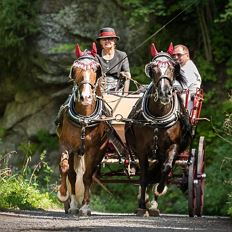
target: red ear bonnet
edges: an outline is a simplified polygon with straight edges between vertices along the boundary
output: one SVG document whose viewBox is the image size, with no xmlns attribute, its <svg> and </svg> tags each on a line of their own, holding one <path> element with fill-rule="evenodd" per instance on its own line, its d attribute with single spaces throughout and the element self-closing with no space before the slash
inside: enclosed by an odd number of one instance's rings
<svg viewBox="0 0 232 232">
<path fill-rule="evenodd" d="M 158 53 L 158 52 L 153 42 L 151 45 L 151 53 L 152 57 L 155 57 Z"/>
<path fill-rule="evenodd" d="M 173 44 L 172 42 L 171 42 L 167 51 L 167 53 L 170 53 L 168 54 L 173 55 L 173 49 L 174 51 Z"/>
<path fill-rule="evenodd" d="M 93 41 L 92 46 L 91 54 L 95 57 L 97 53 L 97 49 L 95 41 L 94 43 Z"/>
<path fill-rule="evenodd" d="M 78 43 L 77 45 L 76 43 L 76 57 L 78 58 L 82 56 L 84 54 L 81 50 Z"/>
</svg>

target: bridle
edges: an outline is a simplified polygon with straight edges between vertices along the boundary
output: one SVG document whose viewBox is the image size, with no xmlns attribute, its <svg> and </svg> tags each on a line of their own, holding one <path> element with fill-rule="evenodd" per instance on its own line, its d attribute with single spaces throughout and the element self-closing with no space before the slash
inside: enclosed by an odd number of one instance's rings
<svg viewBox="0 0 232 232">
<path fill-rule="evenodd" d="M 99 78 L 97 77 L 94 84 L 93 85 L 90 81 L 84 80 L 78 83 L 76 82 L 74 77 L 73 76 L 73 70 L 74 68 L 78 68 L 82 70 L 83 71 L 87 71 L 92 69 L 96 74 L 97 70 L 100 66 L 100 65 L 96 60 L 95 58 L 89 55 L 78 58 L 79 59 L 75 60 L 70 70 L 69 78 L 74 82 L 73 92 L 75 92 L 75 97 L 74 101 L 81 101 L 81 94 L 80 90 L 83 85 L 90 85 L 93 99 L 96 100 L 96 93 L 97 87 L 99 84 Z"/>
<path fill-rule="evenodd" d="M 159 100 L 157 99 L 162 99 L 161 94 L 161 93 L 167 95 L 167 92 L 170 93 L 174 92 L 173 91 L 173 86 L 174 78 L 172 79 L 167 75 L 167 71 L 170 66 L 172 66 L 174 68 L 176 62 L 174 60 L 171 56 L 166 53 L 162 52 L 161 52 L 152 59 L 152 61 L 145 66 L 145 74 L 153 81 L 154 85 L 154 94 L 153 92 L 155 102 Z M 159 78 L 158 81 L 155 82 L 154 77 L 154 72 L 152 72 L 152 70 L 154 67 L 158 67 L 161 74 L 158 78 Z M 165 103 L 161 101 L 162 105 L 163 103 L 164 105 L 169 103 L 172 97 L 172 94 L 169 94 L 169 101 Z M 168 88 L 167 89 L 167 85 L 164 84 L 165 80 L 167 80 L 169 84 Z"/>
</svg>

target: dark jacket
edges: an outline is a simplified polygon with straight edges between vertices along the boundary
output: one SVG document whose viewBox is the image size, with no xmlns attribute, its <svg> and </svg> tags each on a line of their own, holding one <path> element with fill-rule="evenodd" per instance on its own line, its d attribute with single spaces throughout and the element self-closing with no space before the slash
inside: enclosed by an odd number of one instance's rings
<svg viewBox="0 0 232 232">
<path fill-rule="evenodd" d="M 107 85 L 105 89 L 106 91 L 111 90 L 118 90 L 122 88 L 124 83 L 124 80 L 120 80 L 120 72 L 124 71 L 125 72 L 130 72 L 129 63 L 128 58 L 126 53 L 122 51 L 120 51 L 116 49 L 115 52 L 114 57 L 110 60 L 105 60 L 101 55 L 101 51 L 97 56 L 102 68 L 102 73 L 107 77 L 106 81 Z"/>
</svg>

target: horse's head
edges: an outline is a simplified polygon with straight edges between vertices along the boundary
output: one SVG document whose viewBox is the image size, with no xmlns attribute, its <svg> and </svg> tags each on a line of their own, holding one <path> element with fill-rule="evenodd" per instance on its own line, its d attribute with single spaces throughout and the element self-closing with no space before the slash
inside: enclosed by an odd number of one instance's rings
<svg viewBox="0 0 232 232">
<path fill-rule="evenodd" d="M 176 78 L 176 77 L 180 75 L 180 67 L 178 63 L 172 58 L 173 46 L 171 42 L 170 45 L 167 51 L 168 52 L 158 52 L 156 49 L 154 44 L 151 45 L 151 53 L 153 58 L 151 62 L 145 66 L 145 72 L 147 76 L 151 79 L 154 85 L 155 93 L 155 102 L 159 99 L 161 103 L 165 105 L 169 103 L 171 101 L 173 93 L 173 83 Z"/>
<path fill-rule="evenodd" d="M 98 85 L 98 78 L 100 69 L 100 65 L 97 60 L 96 57 L 97 51 L 95 42 L 94 44 L 93 42 L 91 51 L 86 50 L 82 52 L 78 44 L 76 46 L 76 54 L 77 60 L 75 60 L 71 68 L 70 75 L 69 77 L 74 81 L 74 90 L 76 91 L 77 101 L 82 103 L 82 105 L 88 105 L 92 104 L 92 101 L 96 99 L 96 93 Z"/>
</svg>

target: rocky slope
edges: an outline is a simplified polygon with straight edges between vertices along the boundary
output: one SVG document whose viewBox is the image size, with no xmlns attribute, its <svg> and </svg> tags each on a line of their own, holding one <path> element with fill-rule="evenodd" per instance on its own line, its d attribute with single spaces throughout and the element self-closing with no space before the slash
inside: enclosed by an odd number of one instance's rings
<svg viewBox="0 0 232 232">
<path fill-rule="evenodd" d="M 38 51 L 36 55 L 33 59 L 33 82 L 29 91 L 23 90 L 14 86 L 14 78 L 7 78 L 2 79 L 0 85 L 1 89 L 0 110 L 1 114 L 0 123 L 0 127 L 5 136 L 0 141 L 0 149 L 1 153 L 13 151 L 19 152 L 19 144 L 28 142 L 35 139 L 40 130 L 47 132 L 49 136 L 55 136 L 56 129 L 54 124 L 54 120 L 60 106 L 69 94 L 71 88 L 71 84 L 67 82 L 67 78 L 71 64 L 75 58 L 74 52 L 75 44 L 79 43 L 83 49 L 90 47 L 92 42 L 96 39 L 99 29 L 106 26 L 114 27 L 121 38 L 120 43 L 118 47 L 129 52 L 131 42 L 134 38 L 133 31 L 129 29 L 124 10 L 117 0 L 107 1 L 98 0 L 92 1 L 80 0 L 76 1 L 72 0 L 42 0 L 40 6 L 38 18 L 39 28 L 39 33 L 35 39 L 36 45 L 34 49 Z M 54 151 L 50 153 L 55 155 L 58 151 Z"/>
</svg>

